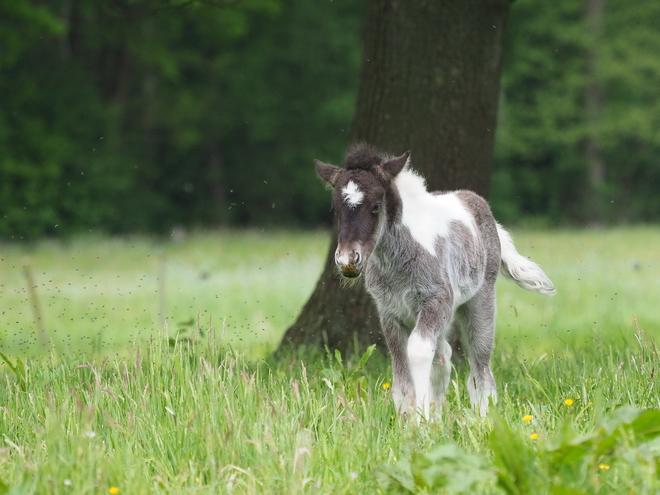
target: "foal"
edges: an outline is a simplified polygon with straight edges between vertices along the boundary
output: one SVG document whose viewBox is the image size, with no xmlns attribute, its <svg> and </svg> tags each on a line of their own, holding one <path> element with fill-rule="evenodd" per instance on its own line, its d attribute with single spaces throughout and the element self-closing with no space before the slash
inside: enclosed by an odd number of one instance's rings
<svg viewBox="0 0 660 495">
<path fill-rule="evenodd" d="M 469 357 L 470 370 L 467 386 L 471 404 L 482 416 L 487 413 L 489 397 L 496 401 L 496 388 L 490 365 L 495 326 L 495 280 L 500 270 L 524 289 L 537 291 L 545 295 L 554 295 L 555 288 L 540 267 L 517 252 L 510 236 L 494 219 L 485 200 L 471 191 L 463 190 L 448 193 L 428 192 L 423 178 L 409 168 L 410 151 L 397 158 L 391 158 L 365 145 L 356 145 L 347 152 L 343 169 L 315 160 L 317 174 L 333 187 L 332 203 L 338 219 L 338 244 L 335 254 L 336 266 L 345 278 L 354 279 L 364 273 L 366 288 L 376 303 L 384 336 L 392 358 L 393 376 L 392 392 L 396 407 L 403 414 L 416 411 L 428 420 L 431 402 L 437 404 L 443 400 L 450 381 L 452 352 L 448 340 L 453 331 L 457 331 Z"/>
</svg>

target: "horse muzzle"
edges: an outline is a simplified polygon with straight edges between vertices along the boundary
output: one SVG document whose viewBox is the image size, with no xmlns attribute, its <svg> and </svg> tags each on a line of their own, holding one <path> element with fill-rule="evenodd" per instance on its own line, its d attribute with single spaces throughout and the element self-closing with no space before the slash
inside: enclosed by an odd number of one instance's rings
<svg viewBox="0 0 660 495">
<path fill-rule="evenodd" d="M 341 274 L 344 278 L 351 279 L 355 279 L 360 276 L 362 272 L 361 268 L 356 265 L 342 265 L 344 266 L 339 266 L 339 270 Z"/>
<path fill-rule="evenodd" d="M 335 262 L 342 276 L 348 279 L 354 279 L 360 276 L 362 272 L 362 256 L 359 247 L 355 247 L 347 249 L 342 249 L 338 247 L 335 253 Z"/>
</svg>

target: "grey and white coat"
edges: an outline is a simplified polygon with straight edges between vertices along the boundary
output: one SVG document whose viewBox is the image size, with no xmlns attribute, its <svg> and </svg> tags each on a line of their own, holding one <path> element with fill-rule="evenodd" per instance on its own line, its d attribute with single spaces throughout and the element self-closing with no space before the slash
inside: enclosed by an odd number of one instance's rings
<svg viewBox="0 0 660 495">
<path fill-rule="evenodd" d="M 338 221 L 338 243 L 335 260 L 341 274 L 352 279 L 364 274 L 365 286 L 377 305 L 382 329 L 392 358 L 393 376 L 392 392 L 397 409 L 404 414 L 416 412 L 429 419 L 433 405 L 443 400 L 450 382 L 452 350 L 447 341 L 453 332 L 458 332 L 469 359 L 470 369 L 467 386 L 472 406 L 485 416 L 490 399 L 496 402 L 496 387 L 490 364 L 495 328 L 495 281 L 500 270 L 523 288 L 549 295 L 556 293 L 553 285 L 538 265 L 517 253 L 510 236 L 494 219 L 486 200 L 467 190 L 442 193 L 427 191 L 424 179 L 410 168 L 410 151 L 397 158 L 391 158 L 365 145 L 356 145 L 347 151 L 344 169 L 316 161 L 317 174 L 333 187 L 333 205 Z"/>
</svg>

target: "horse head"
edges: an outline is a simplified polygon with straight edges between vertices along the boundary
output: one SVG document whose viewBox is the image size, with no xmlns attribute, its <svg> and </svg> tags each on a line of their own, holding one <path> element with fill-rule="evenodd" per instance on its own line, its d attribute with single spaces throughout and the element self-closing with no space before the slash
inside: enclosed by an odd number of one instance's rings
<svg viewBox="0 0 660 495">
<path fill-rule="evenodd" d="M 386 214 L 386 197 L 392 181 L 407 163 L 410 153 L 409 151 L 397 158 L 391 158 L 377 152 L 365 145 L 357 145 L 348 150 L 344 162 L 344 169 L 315 160 L 317 175 L 333 187 L 332 204 L 338 223 L 338 244 L 335 254 L 335 262 L 340 272 L 345 278 L 352 279 L 360 276 L 385 224 Z"/>
</svg>

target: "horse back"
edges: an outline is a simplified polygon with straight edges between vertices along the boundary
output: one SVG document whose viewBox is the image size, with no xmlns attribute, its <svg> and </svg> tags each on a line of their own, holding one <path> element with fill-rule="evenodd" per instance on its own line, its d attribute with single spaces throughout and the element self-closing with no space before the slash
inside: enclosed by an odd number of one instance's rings
<svg viewBox="0 0 660 495">
<path fill-rule="evenodd" d="M 475 226 L 482 240 L 486 253 L 486 279 L 494 281 L 496 278 L 500 267 L 501 259 L 501 251 L 500 242 L 497 230 L 497 224 L 492 214 L 490 207 L 484 198 L 472 191 L 466 190 L 460 190 L 455 193 L 473 217 Z"/>
</svg>

